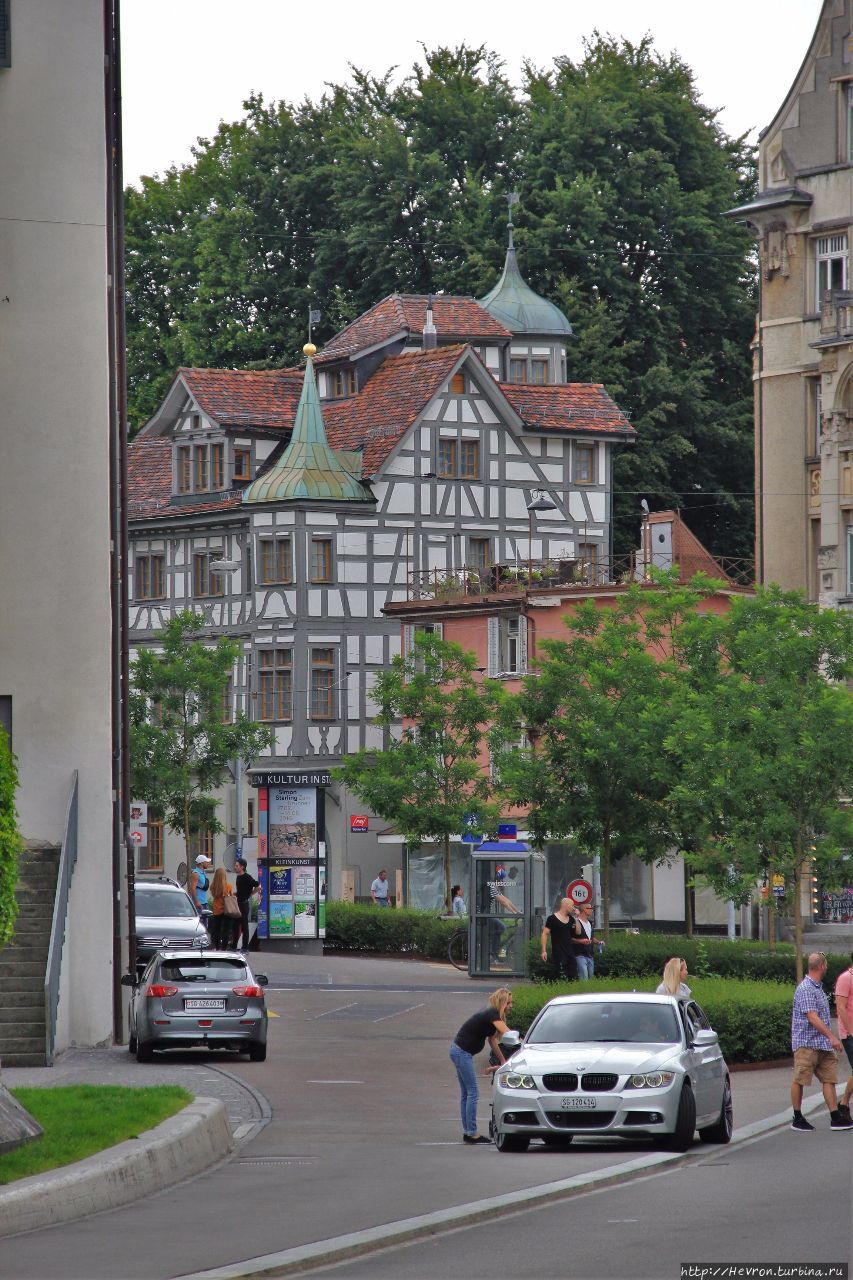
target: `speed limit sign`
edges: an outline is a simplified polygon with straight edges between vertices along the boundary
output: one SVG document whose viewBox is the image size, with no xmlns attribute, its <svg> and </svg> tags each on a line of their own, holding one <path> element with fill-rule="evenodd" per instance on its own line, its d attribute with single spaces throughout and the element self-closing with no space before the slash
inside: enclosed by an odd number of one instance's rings
<svg viewBox="0 0 853 1280">
<path fill-rule="evenodd" d="M 569 883 L 567 887 L 567 895 L 575 904 L 579 906 L 591 900 L 593 892 L 592 887 L 589 882 L 583 879 L 576 879 Z"/>
</svg>

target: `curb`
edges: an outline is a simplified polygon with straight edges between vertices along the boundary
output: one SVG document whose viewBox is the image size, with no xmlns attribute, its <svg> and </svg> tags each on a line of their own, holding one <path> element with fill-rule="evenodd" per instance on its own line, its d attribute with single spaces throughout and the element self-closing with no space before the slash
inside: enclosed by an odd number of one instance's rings
<svg viewBox="0 0 853 1280">
<path fill-rule="evenodd" d="M 697 1159 L 711 1152 L 712 1147 L 704 1147 L 687 1154 L 652 1153 L 620 1165 L 518 1190 L 349 1233 L 221 1267 L 183 1275 L 180 1280 L 244 1280 L 248 1277 L 276 1276 L 280 1277 L 361 1256 L 429 1237 L 450 1229 L 473 1225 L 505 1216 L 509 1212 L 518 1212 L 617 1184 L 636 1174 Z M 741 1144 L 790 1123 L 789 1110 L 745 1126 L 732 1135 L 732 1144 Z M 819 1096 L 805 1100 L 803 1110 L 810 1113 L 822 1104 Z"/>
<path fill-rule="evenodd" d="M 199 1097 L 177 1114 L 137 1138 L 115 1145 L 78 1163 L 19 1180 L 0 1190 L 0 1238 L 64 1222 L 130 1203 L 198 1173 L 227 1156 L 235 1144 L 224 1107 L 218 1099 Z"/>
</svg>

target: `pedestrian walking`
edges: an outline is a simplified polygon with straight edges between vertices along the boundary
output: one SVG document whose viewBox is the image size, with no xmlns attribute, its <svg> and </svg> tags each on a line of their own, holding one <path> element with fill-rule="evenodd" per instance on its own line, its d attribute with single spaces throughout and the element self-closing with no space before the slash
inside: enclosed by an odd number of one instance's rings
<svg viewBox="0 0 853 1280">
<path fill-rule="evenodd" d="M 821 1082 L 824 1100 L 830 1113 L 830 1126 L 832 1130 L 853 1129 L 853 1120 L 839 1110 L 836 1093 L 837 1069 L 836 1049 L 841 1049 L 841 1043 L 831 1030 L 829 1002 L 821 984 L 827 969 L 826 955 L 815 952 L 808 955 L 806 975 L 795 991 L 792 1010 L 791 1044 L 794 1055 L 794 1075 L 791 1087 L 793 1114 L 791 1128 L 800 1133 L 813 1132 L 815 1128 L 801 1113 L 804 1086 L 811 1084 L 813 1076 Z"/>
<path fill-rule="evenodd" d="M 662 980 L 656 989 L 656 994 L 668 994 L 683 998 L 689 998 L 691 994 L 691 989 L 686 983 L 688 972 L 686 960 L 680 957 L 676 956 L 670 958 L 666 963 L 663 971 Z"/>
<path fill-rule="evenodd" d="M 467 916 L 468 912 L 464 899 L 461 885 L 456 885 L 452 886 L 451 895 L 451 911 L 454 916 Z"/>
<path fill-rule="evenodd" d="M 463 1142 L 470 1145 L 490 1144 L 490 1139 L 478 1133 L 477 1108 L 479 1093 L 474 1057 L 482 1051 L 487 1041 L 499 1066 L 506 1062 L 499 1043 L 500 1038 L 508 1029 L 505 1018 L 512 1005 L 512 994 L 509 988 L 498 988 L 489 998 L 487 1007 L 470 1017 L 459 1029 L 450 1048 L 450 1058 L 455 1066 L 460 1087 Z"/>
<path fill-rule="evenodd" d="M 558 975 L 568 980 L 577 980 L 578 970 L 572 942 L 573 935 L 574 905 L 570 898 L 564 897 L 560 902 L 558 909 L 547 917 L 540 937 L 541 958 L 544 963 L 548 960 L 547 946 L 550 938 L 552 964 L 556 967 Z"/>
<path fill-rule="evenodd" d="M 236 895 L 240 910 L 240 933 L 237 940 L 244 950 L 248 949 L 250 938 L 249 916 L 252 897 L 259 888 L 259 882 L 248 873 L 247 862 L 242 858 L 235 858 L 235 865 L 236 874 L 235 881 Z"/>
<path fill-rule="evenodd" d="M 386 908 L 390 906 L 389 897 L 389 884 L 387 878 L 387 869 L 382 869 L 372 883 L 370 889 L 371 899 L 374 905 Z"/>
<path fill-rule="evenodd" d="M 580 980 L 587 980 L 592 978 L 594 974 L 594 966 L 593 949 L 595 941 L 593 916 L 594 908 L 592 902 L 588 901 L 581 904 L 579 909 L 572 922 L 572 946 L 577 968 L 577 975 Z"/>
<path fill-rule="evenodd" d="M 851 955 L 851 965 L 840 974 L 835 987 L 835 1001 L 839 1040 L 845 1052 L 851 1071 L 838 1109 L 850 1120 L 850 1102 L 853 1095 L 853 955 Z"/>
<path fill-rule="evenodd" d="M 225 896 L 234 894 L 234 888 L 228 881 L 224 867 L 219 867 L 214 874 L 210 889 L 210 896 L 212 909 L 211 936 L 214 948 L 228 950 L 236 948 L 237 933 L 239 926 L 239 918 L 226 914 Z"/>
</svg>

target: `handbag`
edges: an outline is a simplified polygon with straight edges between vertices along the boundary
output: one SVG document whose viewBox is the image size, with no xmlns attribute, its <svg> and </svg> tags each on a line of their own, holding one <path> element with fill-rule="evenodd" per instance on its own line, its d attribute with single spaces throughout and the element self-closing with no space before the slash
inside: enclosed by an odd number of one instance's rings
<svg viewBox="0 0 853 1280">
<path fill-rule="evenodd" d="M 223 907 L 225 915 L 232 918 L 241 918 L 241 912 L 238 900 L 235 893 L 226 893 L 223 898 Z"/>
</svg>

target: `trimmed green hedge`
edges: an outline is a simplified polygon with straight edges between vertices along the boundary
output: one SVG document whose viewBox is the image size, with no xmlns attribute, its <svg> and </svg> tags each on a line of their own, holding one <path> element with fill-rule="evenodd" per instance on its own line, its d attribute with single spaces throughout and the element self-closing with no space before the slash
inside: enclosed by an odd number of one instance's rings
<svg viewBox="0 0 853 1280">
<path fill-rule="evenodd" d="M 718 977 L 795 984 L 795 951 L 791 944 L 778 943 L 775 952 L 770 952 L 764 942 L 703 937 L 688 939 L 683 935 L 611 933 L 610 940 L 602 955 L 595 955 L 596 974 L 602 976 L 630 977 L 661 976 L 666 961 L 673 955 L 681 955 L 687 962 L 689 973 L 696 977 Z M 550 963 L 542 965 L 539 939 L 530 942 L 527 958 L 527 973 L 536 981 L 553 981 L 557 973 Z M 838 976 L 850 963 L 850 953 L 828 954 L 828 969 L 825 981 L 826 989 L 833 989 Z"/>
<path fill-rule="evenodd" d="M 326 907 L 326 946 L 353 953 L 396 953 L 433 959 L 447 960 L 447 953 L 450 937 L 461 923 L 456 919 L 442 919 L 433 912 L 408 908 L 402 909 L 380 908 L 332 900 Z"/>
<path fill-rule="evenodd" d="M 693 995 L 704 1010 L 718 1035 L 725 1058 L 730 1064 L 767 1061 L 791 1056 L 790 1031 L 793 990 L 791 986 L 763 981 L 739 981 L 716 978 L 690 980 Z M 581 983 L 538 983 L 534 986 L 513 985 L 513 1005 L 509 1021 L 513 1027 L 524 1033 L 541 1007 L 556 995 L 634 990 L 653 992 L 659 979 L 656 974 L 651 978 L 641 978 L 631 985 L 619 977 L 597 978 Z"/>
</svg>

